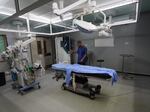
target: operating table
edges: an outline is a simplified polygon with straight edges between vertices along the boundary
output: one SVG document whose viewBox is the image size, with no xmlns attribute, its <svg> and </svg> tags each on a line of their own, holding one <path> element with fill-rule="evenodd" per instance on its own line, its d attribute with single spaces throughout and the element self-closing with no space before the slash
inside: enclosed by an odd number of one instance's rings
<svg viewBox="0 0 150 112">
<path fill-rule="evenodd" d="M 96 98 L 95 97 L 95 94 L 100 94 L 101 86 L 102 85 L 97 85 L 95 86 L 88 83 L 88 77 L 93 77 L 105 79 L 111 79 L 112 81 L 112 85 L 118 80 L 118 76 L 115 70 L 106 68 L 102 68 L 98 67 L 90 66 L 75 64 L 64 64 L 60 63 L 58 64 L 54 64 L 52 65 L 52 69 L 56 71 L 60 71 L 65 73 L 65 81 L 62 85 L 62 89 L 69 90 L 79 94 L 83 93 L 87 95 L 92 99 Z M 82 88 L 81 86 L 82 84 Z"/>
</svg>

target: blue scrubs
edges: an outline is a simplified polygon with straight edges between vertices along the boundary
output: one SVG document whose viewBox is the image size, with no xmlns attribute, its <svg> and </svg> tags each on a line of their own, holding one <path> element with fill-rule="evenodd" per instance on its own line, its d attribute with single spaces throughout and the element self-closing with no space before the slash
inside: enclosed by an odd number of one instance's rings
<svg viewBox="0 0 150 112">
<path fill-rule="evenodd" d="M 87 54 L 87 48 L 83 46 L 79 47 L 77 51 L 78 57 L 78 63 L 80 63 L 82 62 L 80 62 L 83 57 Z M 82 63 L 83 63 L 84 64 L 85 64 L 87 60 L 85 59 L 84 59 Z M 84 57 L 86 58 L 88 57 Z"/>
</svg>

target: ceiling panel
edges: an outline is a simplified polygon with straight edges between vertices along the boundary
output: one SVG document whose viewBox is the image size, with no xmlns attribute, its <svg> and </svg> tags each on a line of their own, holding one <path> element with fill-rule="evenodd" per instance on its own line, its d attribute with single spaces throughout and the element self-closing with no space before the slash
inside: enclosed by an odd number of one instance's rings
<svg viewBox="0 0 150 112">
<path fill-rule="evenodd" d="M 30 20 L 30 28 L 31 32 L 35 32 L 46 33 L 50 33 L 50 25 L 48 24 L 44 24 L 40 22 Z M 41 26 L 43 27 L 38 27 Z"/>
<path fill-rule="evenodd" d="M 12 20 L 7 23 L 0 25 L 0 28 L 13 30 L 22 31 L 27 31 L 27 24 L 25 19 L 19 18 L 14 19 Z"/>
<path fill-rule="evenodd" d="M 129 4 L 131 5 L 127 5 L 111 9 L 104 11 L 107 17 L 107 22 L 109 18 L 110 15 L 112 17 L 112 21 L 110 22 L 115 22 L 120 21 L 132 19 L 135 20 L 136 16 L 136 4 Z M 103 22 L 103 15 L 99 12 L 95 13 L 94 13 L 87 15 L 84 16 L 84 20 L 90 22 L 92 22 L 94 24 L 98 24 L 102 22 Z"/>
<path fill-rule="evenodd" d="M 141 12 L 150 12 L 150 0 L 140 0 L 141 2 Z"/>
<path fill-rule="evenodd" d="M 11 9 L 15 9 L 15 5 L 14 0 L 0 0 L 0 6 L 2 7 L 6 7 Z"/>
<path fill-rule="evenodd" d="M 21 10 L 22 9 L 32 4 L 37 1 L 39 0 L 19 0 L 19 5 Z M 14 0 L 12 0 L 12 1 L 13 1 Z"/>
<path fill-rule="evenodd" d="M 57 15 L 53 14 L 52 7 L 52 3 L 54 2 L 49 2 L 48 4 L 44 5 L 43 6 L 36 9 L 30 12 L 28 12 L 34 14 L 38 16 L 42 16 L 48 18 L 55 18 L 56 16 Z M 64 3 L 64 7 L 65 7 L 79 0 L 64 0 L 65 2 Z M 111 0 L 107 0 L 97 0 L 98 4 L 100 3 L 104 3 L 110 1 Z M 59 3 L 60 0 L 52 0 Z M 119 1 L 117 0 L 112 0 L 111 1 Z M 23 3 L 23 0 L 22 1 Z M 75 12 L 76 14 L 76 11 Z"/>
<path fill-rule="evenodd" d="M 129 19 L 131 17 L 135 17 L 134 12 L 135 14 L 135 6 L 133 5 L 129 5 L 125 6 L 119 7 L 105 11 L 106 15 L 107 13 L 107 19 L 109 15 L 116 19 L 112 21 L 118 21 L 126 19 Z M 50 2 L 28 13 L 32 14 L 37 15 L 38 19 L 41 19 L 41 17 L 46 17 L 48 19 L 56 17 L 57 16 L 53 14 L 52 9 L 52 2 Z M 31 31 L 36 32 L 50 33 L 50 29 L 49 25 L 46 25 L 42 27 L 36 28 L 34 28 L 40 25 L 43 25 L 43 23 L 38 22 L 31 20 L 30 19 L 30 23 Z M 90 14 L 85 16 L 84 19 L 87 21 L 91 22 L 95 24 L 97 24 L 101 23 L 103 18 L 101 14 L 100 13 L 96 13 L 94 14 Z M 8 7 L 8 9 L 13 9 L 8 12 L 13 11 L 15 11 L 14 4 L 14 0 L 0 0 L 1 3 L 2 1 L 2 4 L 0 4 L 1 7 Z M 28 6 L 37 1 L 38 0 L 19 0 L 20 8 L 22 9 Z M 60 27 L 53 25 L 53 28 L 52 28 L 55 33 L 58 32 L 63 31 L 67 31 L 68 29 Z M 72 27 L 72 20 L 67 20 L 69 21 L 66 21 L 58 23 L 58 24 L 69 27 Z M 121 0 L 98 0 L 97 0 L 97 4 L 104 4 L 108 2 L 110 3 L 112 2 L 116 2 Z M 65 1 L 64 6 L 67 6 L 79 0 L 63 0 Z M 0 14 L 0 21 L 8 16 L 1 16 Z M 15 27 L 16 30 L 16 26 L 10 22 L 9 24 L 14 27 Z M 20 20 L 23 24 L 23 27 L 25 26 L 26 27 L 24 24 L 26 24 L 24 21 Z M 61 0 L 59 0 L 52 0 L 57 2 Z M 122 0 L 123 1 L 125 0 Z"/>
<path fill-rule="evenodd" d="M 12 15 L 12 14 L 16 13 L 14 0 L 0 0 L 0 13 L 3 14 L 7 14 Z"/>
<path fill-rule="evenodd" d="M 9 17 L 9 16 L 2 14 L 0 14 L 0 21 L 8 17 Z"/>
<path fill-rule="evenodd" d="M 67 31 L 69 31 L 69 29 L 63 27 L 59 27 L 54 25 L 52 25 L 52 31 L 53 33 L 57 33 Z"/>
<path fill-rule="evenodd" d="M 46 18 L 54 17 L 54 14 L 53 14 L 51 6 L 52 6 L 52 2 L 49 2 L 49 3 L 42 6 L 28 13 L 36 14 L 35 15 L 39 16 L 48 17 Z"/>
<path fill-rule="evenodd" d="M 53 14 L 52 9 L 52 2 L 47 3 L 49 4 L 43 5 L 43 6 L 36 9 L 28 13 L 36 14 L 35 15 L 39 16 L 43 16 L 48 18 L 52 18 L 57 17 Z M 13 9 L 15 10 L 14 0 L 0 0 L 1 4 L 0 5 L 1 6 Z M 19 0 L 19 4 L 21 9 L 22 9 L 28 6 L 37 1 L 38 0 Z M 102 4 L 116 2 L 121 0 L 95 0 L 97 1 L 97 4 Z M 69 5 L 79 0 L 64 0 L 64 7 Z M 121 8 L 119 11 L 115 11 L 115 13 L 122 12 L 120 11 L 124 11 L 124 9 L 121 10 Z M 58 2 L 61 0 L 54 0 L 52 1 Z M 149 1 L 150 1 L 150 0 L 146 0 Z M 125 0 L 122 0 L 123 1 Z"/>
</svg>

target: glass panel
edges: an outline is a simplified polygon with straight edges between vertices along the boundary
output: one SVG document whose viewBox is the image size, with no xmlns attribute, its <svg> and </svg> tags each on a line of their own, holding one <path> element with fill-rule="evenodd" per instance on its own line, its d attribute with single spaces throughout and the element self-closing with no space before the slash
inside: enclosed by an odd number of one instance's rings
<svg viewBox="0 0 150 112">
<path fill-rule="evenodd" d="M 50 25 L 46 23 L 39 22 L 31 20 L 29 21 L 30 25 L 30 28 L 31 32 L 35 32 L 46 33 L 50 33 Z"/>
<path fill-rule="evenodd" d="M 27 24 L 26 19 L 20 18 L 15 18 L 17 19 L 13 19 L 10 21 L 1 25 L 0 24 L 0 28 L 14 30 L 23 31 L 27 31 Z M 2 17 L 5 15 L 0 15 Z"/>
<path fill-rule="evenodd" d="M 73 19 L 68 20 L 57 23 L 57 24 L 62 25 L 68 27 L 72 27 L 72 23 Z"/>
<path fill-rule="evenodd" d="M 2 19 L 5 19 L 7 17 L 8 16 L 11 16 L 12 14 L 16 13 L 14 0 L 0 0 L 0 14 L 2 14 L 7 15 L 7 16 L 6 15 L 5 18 Z"/>
<path fill-rule="evenodd" d="M 107 17 L 107 21 L 109 21 L 109 16 L 112 16 L 112 21 L 111 21 L 112 23 L 126 20 L 135 20 L 136 18 L 136 5 L 135 3 L 133 4 L 122 6 L 115 8 L 104 11 Z M 90 22 L 91 22 L 96 25 L 103 22 L 103 16 L 100 12 L 96 12 L 98 13 L 95 13 L 87 15 L 84 16 L 84 20 Z"/>
<path fill-rule="evenodd" d="M 0 21 L 10 16 L 8 16 L 8 15 L 0 14 Z"/>
<path fill-rule="evenodd" d="M 19 0 L 19 2 L 20 10 L 25 8 L 37 1 L 39 0 Z"/>
<path fill-rule="evenodd" d="M 127 5 L 115 8 L 105 11 L 105 12 L 107 15 L 108 16 L 112 16 L 112 22 L 116 22 L 120 21 L 133 19 L 134 21 L 136 18 L 136 4 L 135 3 L 133 4 Z"/>
<path fill-rule="evenodd" d="M 57 33 L 65 31 L 69 31 L 69 29 L 68 28 L 60 27 L 53 25 L 52 26 L 52 33 Z"/>
<path fill-rule="evenodd" d="M 30 29 L 31 32 L 47 33 L 50 33 L 50 24 L 49 26 L 50 20 L 50 16 L 49 11 L 50 13 L 51 2 L 48 3 L 36 9 L 31 11 L 27 14 L 26 13 L 26 17 L 29 17 Z M 20 0 L 23 2 L 24 2 L 24 0 Z"/>
<path fill-rule="evenodd" d="M 30 12 L 29 13 L 43 18 L 49 19 L 50 22 L 50 18 L 54 15 L 52 12 L 52 8 L 50 7 L 52 7 L 51 3 L 53 2 L 50 2 L 46 4 L 34 10 L 33 10 Z"/>
</svg>

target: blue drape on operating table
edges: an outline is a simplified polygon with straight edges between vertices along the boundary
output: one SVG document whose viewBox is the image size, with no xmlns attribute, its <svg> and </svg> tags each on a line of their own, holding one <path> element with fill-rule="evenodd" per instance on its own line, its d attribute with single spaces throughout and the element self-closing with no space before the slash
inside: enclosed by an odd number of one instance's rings
<svg viewBox="0 0 150 112">
<path fill-rule="evenodd" d="M 111 76 L 112 78 L 112 84 L 118 80 L 118 76 L 115 70 L 106 68 L 103 68 L 91 66 L 88 66 L 76 64 L 71 65 L 73 64 L 54 64 L 53 63 L 52 68 L 58 70 L 62 70 L 66 72 L 66 83 L 68 86 L 71 79 L 71 73 L 73 72 L 82 74 L 83 72 L 83 76 L 85 73 L 86 75 L 90 74 L 105 75 L 106 75 L 106 74 Z"/>
</svg>

